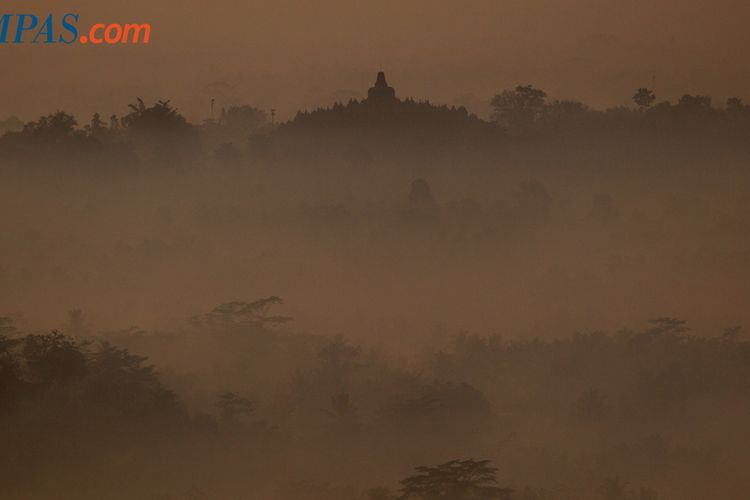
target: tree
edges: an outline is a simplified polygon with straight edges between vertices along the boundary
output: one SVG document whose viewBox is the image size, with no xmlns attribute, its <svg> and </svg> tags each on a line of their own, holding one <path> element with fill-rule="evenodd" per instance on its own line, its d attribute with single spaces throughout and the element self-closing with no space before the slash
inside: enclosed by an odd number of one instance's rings
<svg viewBox="0 0 750 500">
<path fill-rule="evenodd" d="M 492 119 L 500 125 L 512 131 L 526 132 L 532 129 L 545 113 L 547 93 L 530 85 L 525 86 L 518 86 L 513 90 L 506 90 L 492 99 L 491 103 L 492 109 Z"/>
<path fill-rule="evenodd" d="M 1 135 L 7 132 L 17 132 L 23 129 L 23 123 L 17 116 L 13 115 L 4 120 L 0 119 L 0 135 Z"/>
<path fill-rule="evenodd" d="M 430 186 L 427 181 L 421 178 L 417 178 L 411 183 L 411 187 L 409 195 L 409 201 L 411 205 L 417 208 L 431 208 L 435 206 L 435 202 L 431 190 Z"/>
<path fill-rule="evenodd" d="M 644 487 L 640 487 L 638 495 L 638 500 L 657 500 L 658 498 L 656 491 Z"/>
<path fill-rule="evenodd" d="M 391 493 L 389 489 L 384 487 L 375 487 L 368 490 L 367 495 L 367 500 L 394 500 L 395 498 Z"/>
<path fill-rule="evenodd" d="M 91 335 L 91 329 L 87 322 L 83 310 L 79 308 L 75 308 L 68 311 L 68 321 L 64 328 L 67 335 L 78 337 L 85 337 Z"/>
<path fill-rule="evenodd" d="M 333 382 L 343 379 L 351 370 L 357 366 L 357 359 L 359 355 L 359 349 L 349 343 L 347 339 L 340 335 L 337 335 L 322 347 L 318 353 L 318 357 L 321 363 L 320 372 L 326 379 Z"/>
<path fill-rule="evenodd" d="M 588 106 L 581 102 L 573 100 L 555 100 L 545 108 L 545 120 L 548 124 L 561 130 L 565 130 L 581 126 L 586 123 L 586 118 L 591 114 L 591 110 Z"/>
<path fill-rule="evenodd" d="M 16 346 L 20 343 L 19 339 L 10 337 L 16 333 L 16 331 L 12 324 L 12 319 L 5 317 L 0 317 L 0 408 L 10 400 L 9 395 L 16 393 L 21 384 L 21 372 L 17 357 L 13 352 Z"/>
<path fill-rule="evenodd" d="M 254 407 L 251 401 L 232 392 L 226 392 L 221 394 L 216 405 L 219 411 L 221 421 L 226 424 L 232 425 L 236 425 L 240 423 L 250 415 L 254 411 Z"/>
<path fill-rule="evenodd" d="M 477 461 L 469 458 L 469 460 L 454 460 L 435 467 L 417 467 L 418 474 L 412 475 L 401 481 L 401 499 L 428 500 L 510 499 L 512 489 L 495 487 L 497 469 L 490 466 L 488 460 Z"/>
<path fill-rule="evenodd" d="M 745 110 L 747 107 L 740 98 L 736 97 L 731 97 L 727 99 L 726 104 L 727 111 L 731 113 L 737 113 Z"/>
<path fill-rule="evenodd" d="M 678 100 L 677 107 L 680 109 L 691 112 L 704 112 L 711 109 L 711 99 L 709 96 L 701 95 L 695 95 L 685 94 Z"/>
<path fill-rule="evenodd" d="M 533 179 L 520 183 L 518 191 L 518 199 L 517 214 L 521 220 L 525 220 L 531 222 L 539 222 L 547 217 L 552 207 L 553 201 L 546 188 L 542 183 L 537 180 Z"/>
<path fill-rule="evenodd" d="M 576 402 L 575 406 L 576 414 L 584 420 L 595 421 L 603 417 L 608 412 L 608 406 L 606 398 L 598 388 L 591 388 L 582 395 Z"/>
<path fill-rule="evenodd" d="M 146 106 L 142 99 L 137 98 L 137 103 L 129 105 L 131 112 L 122 118 L 121 123 L 138 145 L 150 151 L 158 161 L 172 161 L 178 158 L 178 151 L 184 148 L 188 148 L 196 145 L 194 132 L 192 127 L 178 110 L 170 105 L 170 101 L 159 101 L 151 106 Z"/>
<path fill-rule="evenodd" d="M 247 139 L 251 134 L 267 123 L 267 115 L 265 111 L 250 106 L 245 105 L 241 106 L 232 106 L 225 110 L 222 110 L 220 123 L 231 132 L 240 135 L 243 139 Z"/>
<path fill-rule="evenodd" d="M 331 418 L 338 419 L 345 419 L 349 418 L 353 415 L 355 408 L 352 402 L 349 394 L 345 392 L 342 392 L 331 397 L 331 409 L 325 411 Z"/>
<path fill-rule="evenodd" d="M 190 128 L 190 126 L 185 118 L 174 108 L 170 104 L 170 100 L 164 101 L 160 100 L 155 104 L 147 107 L 142 99 L 138 98 L 136 103 L 128 105 L 131 111 L 122 120 L 122 124 L 128 128 L 131 132 L 138 134 L 171 133 L 181 133 Z"/>
<path fill-rule="evenodd" d="M 0 337 L 8 336 L 12 336 L 17 334 L 17 330 L 13 323 L 12 318 L 8 317 L 0 317 Z"/>
<path fill-rule="evenodd" d="M 109 119 L 110 123 L 109 127 L 111 131 L 115 132 L 119 131 L 120 127 L 120 121 L 119 117 L 115 114 L 112 114 Z"/>
<path fill-rule="evenodd" d="M 589 214 L 590 219 L 600 224 L 609 224 L 617 221 L 620 217 L 619 212 L 612 197 L 607 194 L 598 194 L 593 198 L 591 210 Z"/>
<path fill-rule="evenodd" d="M 151 416 L 169 414 L 178 408 L 178 401 L 174 392 L 163 387 L 152 365 L 146 364 L 147 358 L 130 353 L 128 350 L 116 347 L 106 342 L 101 342 L 95 351 L 89 354 L 86 395 L 97 409 L 109 411 L 118 416 Z"/>
<path fill-rule="evenodd" d="M 90 136 L 99 139 L 103 138 L 108 132 L 107 128 L 99 113 L 95 113 L 92 117 L 89 125 L 85 126 L 85 129 Z"/>
<path fill-rule="evenodd" d="M 56 383 L 65 383 L 77 378 L 83 377 L 87 372 L 86 358 L 77 343 L 67 338 L 57 331 L 46 334 L 29 335 L 24 338 L 22 350 L 30 380 L 35 383 L 46 385 Z"/>
<path fill-rule="evenodd" d="M 332 431 L 335 435 L 345 439 L 348 438 L 360 431 L 360 422 L 356 412 L 356 408 L 347 392 L 340 392 L 330 398 L 330 408 L 324 410 L 329 419 L 329 425 Z"/>
<path fill-rule="evenodd" d="M 689 331 L 690 331 L 686 321 L 680 319 L 669 317 L 659 317 L 648 321 L 652 326 L 646 333 L 646 335 L 674 335 L 678 336 Z"/>
<path fill-rule="evenodd" d="M 628 496 L 628 485 L 619 477 L 612 477 L 604 479 L 606 480 L 598 487 L 602 500 L 625 500 Z"/>
<path fill-rule="evenodd" d="M 100 151 L 98 141 L 88 136 L 84 130 L 78 129 L 75 117 L 59 110 L 55 113 L 40 117 L 37 121 L 30 122 L 24 125 L 22 130 L 18 132 L 10 132 L 0 137 L 0 150 L 25 165 L 36 165 L 53 160 L 55 165 L 67 163 L 74 164 Z"/>
<path fill-rule="evenodd" d="M 55 113 L 41 117 L 35 122 L 30 122 L 25 125 L 22 131 L 22 135 L 37 139 L 59 140 L 72 137 L 81 134 L 76 130 L 77 122 L 75 117 L 64 112 L 59 111 Z"/>
<path fill-rule="evenodd" d="M 240 150 L 231 142 L 222 143 L 214 152 L 214 155 L 217 160 L 229 162 L 234 161 L 240 159 L 242 155 Z"/>
<path fill-rule="evenodd" d="M 191 323 L 196 327 L 215 329 L 231 329 L 262 328 L 267 325 L 276 325 L 285 323 L 293 319 L 287 316 L 271 315 L 267 314 L 271 306 L 282 304 L 283 300 L 275 295 L 248 303 L 239 301 L 223 303 L 204 315 L 192 318 Z"/>
<path fill-rule="evenodd" d="M 633 96 L 633 100 L 640 109 L 644 110 L 650 108 L 656 100 L 656 96 L 654 92 L 647 88 L 643 87 L 639 88 Z"/>
</svg>

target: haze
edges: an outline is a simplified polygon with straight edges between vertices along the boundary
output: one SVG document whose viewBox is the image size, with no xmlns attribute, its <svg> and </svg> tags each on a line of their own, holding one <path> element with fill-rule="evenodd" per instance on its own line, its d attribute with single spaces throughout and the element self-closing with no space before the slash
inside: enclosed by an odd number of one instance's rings
<svg viewBox="0 0 750 500">
<path fill-rule="evenodd" d="M 134 95 L 146 99 L 169 98 L 193 121 L 210 117 L 210 98 L 223 105 L 241 100 L 265 109 L 276 108 L 282 118 L 292 117 L 295 111 L 361 96 L 376 70 L 383 68 L 399 83 L 399 93 L 443 103 L 460 103 L 482 116 L 489 114 L 488 101 L 497 89 L 533 82 L 557 98 L 579 99 L 597 107 L 626 104 L 634 87 L 649 85 L 663 98 L 676 98 L 683 92 L 709 94 L 721 100 L 732 95 L 745 96 L 750 83 L 750 68 L 741 62 L 750 42 L 745 20 L 750 12 L 746 1 L 724 0 L 713 2 L 666 0 L 625 2 L 590 0 L 541 0 L 399 1 L 245 2 L 222 0 L 210 2 L 137 0 L 115 4 L 83 0 L 62 7 L 36 0 L 5 3 L 3 12 L 80 12 L 82 27 L 97 22 L 153 22 L 153 41 L 149 46 L 101 47 L 2 47 L 2 60 L 6 68 L 2 92 L 5 112 L 29 120 L 57 107 L 79 115 L 120 113 Z"/>
<path fill-rule="evenodd" d="M 339 2 L 333 3 L 161 2 L 136 0 L 114 6 L 89 1 L 64 9 L 80 12 L 82 30 L 94 22 L 151 22 L 151 45 L 1 46 L 4 67 L 0 121 L 0 499 L 17 500 L 746 500 L 750 489 L 750 338 L 750 107 L 747 97 L 747 8 L 739 2 Z M 17 2 L 5 11 L 45 13 L 48 6 Z"/>
</svg>

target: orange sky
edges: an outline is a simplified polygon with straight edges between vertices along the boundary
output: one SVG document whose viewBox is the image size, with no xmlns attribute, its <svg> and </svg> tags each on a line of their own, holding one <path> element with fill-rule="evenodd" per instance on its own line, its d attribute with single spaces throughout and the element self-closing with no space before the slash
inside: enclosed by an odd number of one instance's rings
<svg viewBox="0 0 750 500">
<path fill-rule="evenodd" d="M 152 44 L 145 46 L 0 46 L 0 56 L 5 67 L 0 118 L 15 113 L 27 120 L 58 108 L 74 112 L 82 118 L 96 110 L 105 115 L 123 112 L 133 97 L 170 99 L 194 121 L 208 116 L 211 97 L 220 105 L 242 103 L 277 109 L 283 119 L 296 110 L 364 94 L 381 65 L 399 96 L 423 97 L 442 103 L 467 103 L 472 110 L 485 113 L 485 102 L 498 91 L 521 83 L 534 83 L 554 97 L 580 99 L 599 107 L 626 103 L 636 86 L 653 84 L 660 97 L 673 99 L 683 93 L 709 93 L 718 104 L 733 94 L 750 100 L 750 67 L 744 63 L 744 52 L 750 48 L 750 31 L 746 26 L 750 6 L 741 0 L 635 0 L 627 2 L 615 0 L 400 0 L 368 1 L 346 0 L 295 1 L 185 0 L 132 0 L 109 6 L 100 1 L 79 0 L 51 10 L 52 1 L 4 2 L 3 13 L 79 12 L 81 29 L 96 22 L 152 22 Z"/>
</svg>

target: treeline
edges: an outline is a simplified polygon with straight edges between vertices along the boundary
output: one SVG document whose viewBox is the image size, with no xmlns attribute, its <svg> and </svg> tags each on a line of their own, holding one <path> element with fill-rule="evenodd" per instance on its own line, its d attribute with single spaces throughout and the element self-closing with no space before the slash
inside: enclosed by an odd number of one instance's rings
<svg viewBox="0 0 750 500">
<path fill-rule="evenodd" d="M 129 104 L 129 112 L 122 116 L 112 115 L 106 121 L 97 112 L 87 124 L 80 124 L 74 116 L 61 111 L 45 116 L 6 133 L 0 137 L 0 161 L 21 166 L 38 165 L 57 166 L 61 165 L 105 168 L 122 167 L 134 167 L 140 164 L 168 166 L 197 164 L 203 160 L 201 144 L 220 159 L 234 159 L 234 143 L 247 142 L 252 134 L 265 131 L 267 127 L 266 112 L 247 106 L 234 106 L 223 110 L 218 121 L 210 120 L 199 126 L 193 125 L 167 101 L 159 101 L 149 106 L 138 98 L 136 104 Z"/>
<path fill-rule="evenodd" d="M 0 323 L 0 435 L 3 448 L 0 486 L 4 498 L 45 498 L 56 492 L 83 498 L 224 498 L 260 495 L 270 498 L 459 500 L 481 498 L 642 500 L 677 498 L 686 491 L 711 493 L 728 498 L 746 486 L 741 466 L 747 459 L 747 381 L 750 375 L 750 345 L 736 327 L 714 337 L 692 336 L 683 321 L 661 317 L 639 332 L 581 334 L 557 340 L 512 341 L 462 334 L 407 361 L 338 337 L 303 335 L 276 327 L 289 319 L 268 311 L 280 301 L 273 297 L 259 301 L 227 303 L 191 320 L 190 325 L 168 334 L 130 330 L 105 334 L 124 349 L 80 329 L 78 339 L 59 332 L 23 334 L 6 317 Z M 160 365 L 160 376 L 146 359 L 129 351 L 150 354 Z M 84 324 L 77 312 L 69 328 Z M 401 480 L 415 466 L 418 472 Z"/>
<path fill-rule="evenodd" d="M 715 107 L 710 96 L 685 94 L 674 103 L 666 100 L 659 101 L 656 94 L 649 88 L 639 88 L 632 97 L 634 105 L 630 107 L 620 106 L 601 111 L 593 109 L 580 101 L 550 99 L 546 92 L 529 85 L 501 92 L 491 100 L 492 120 L 510 135 L 519 136 L 538 134 L 569 134 L 583 131 L 590 132 L 601 130 L 611 133 L 618 131 L 636 131 L 669 133 L 670 131 L 683 132 L 693 129 L 705 131 L 713 129 L 724 132 L 735 129 L 742 129 L 746 134 L 750 119 L 750 107 L 736 97 L 729 98 L 723 107 Z"/>
<path fill-rule="evenodd" d="M 716 107 L 709 96 L 685 94 L 675 102 L 660 100 L 652 90 L 640 87 L 633 96 L 633 106 L 596 110 L 579 101 L 552 99 L 541 89 L 526 85 L 503 91 L 491 99 L 491 121 L 481 120 L 462 107 L 437 106 L 427 102 L 410 99 L 379 102 L 353 100 L 327 108 L 300 112 L 292 120 L 278 126 L 270 122 L 265 111 L 249 106 L 233 106 L 222 110 L 218 118 L 191 125 L 167 100 L 148 105 L 138 99 L 123 116 L 112 115 L 106 120 L 96 113 L 87 124 L 80 124 L 75 117 L 60 111 L 22 125 L 15 117 L 1 123 L 5 133 L 0 139 L 0 161 L 25 164 L 33 161 L 52 164 L 66 163 L 91 165 L 176 164 L 240 164 L 262 160 L 267 162 L 294 159 L 313 160 L 334 149 L 334 156 L 353 164 L 365 165 L 377 159 L 379 151 L 393 149 L 408 157 L 455 149 L 473 148 L 492 153 L 507 150 L 517 143 L 562 139 L 633 141 L 652 143 L 678 142 L 723 145 L 744 151 L 750 129 L 750 107 L 737 97 L 729 98 L 723 106 Z"/>
</svg>

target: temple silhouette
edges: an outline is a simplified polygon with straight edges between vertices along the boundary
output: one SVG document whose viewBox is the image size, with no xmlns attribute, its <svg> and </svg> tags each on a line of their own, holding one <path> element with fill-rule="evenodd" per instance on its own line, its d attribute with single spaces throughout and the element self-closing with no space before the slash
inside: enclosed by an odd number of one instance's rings
<svg viewBox="0 0 750 500">
<path fill-rule="evenodd" d="M 311 111 L 301 111 L 291 120 L 279 126 L 272 138 L 289 151 L 300 151 L 302 157 L 334 154 L 338 151 L 351 151 L 353 144 L 374 154 L 382 155 L 391 150 L 403 156 L 406 151 L 419 151 L 423 157 L 426 150 L 437 151 L 447 143 L 473 144 L 479 141 L 496 137 L 491 123 L 481 120 L 461 106 L 434 105 L 427 100 L 416 100 L 411 97 L 397 98 L 395 89 L 387 83 L 385 72 L 379 71 L 372 86 L 368 89 L 366 99 L 351 99 L 346 103 L 336 102 L 332 106 L 319 108 Z"/>
<path fill-rule="evenodd" d="M 388 86 L 384 71 L 378 72 L 374 86 L 368 90 L 368 101 L 387 101 L 396 99 L 395 91 L 393 87 Z"/>
</svg>

